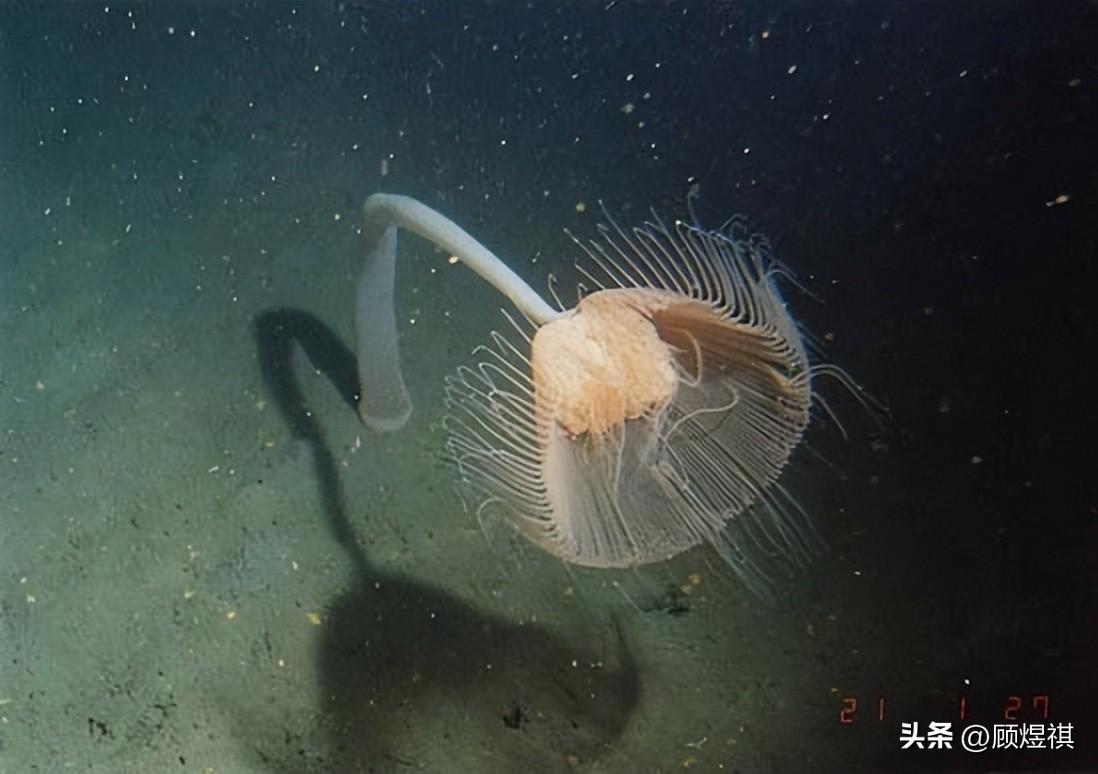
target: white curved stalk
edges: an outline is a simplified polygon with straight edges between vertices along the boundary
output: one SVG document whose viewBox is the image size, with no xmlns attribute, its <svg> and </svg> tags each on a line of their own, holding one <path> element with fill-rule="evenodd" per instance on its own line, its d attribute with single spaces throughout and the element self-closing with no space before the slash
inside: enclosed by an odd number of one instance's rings
<svg viewBox="0 0 1098 774">
<path fill-rule="evenodd" d="M 361 420 L 371 429 L 382 431 L 397 430 L 406 423 L 412 407 L 402 376 L 393 299 L 398 226 L 438 245 L 458 258 L 507 297 L 532 322 L 541 325 L 559 313 L 496 256 L 451 220 L 410 197 L 386 194 L 373 194 L 364 203 L 363 237 L 366 244 L 366 255 L 357 286 L 355 314 L 356 352 L 360 392 L 358 411 Z"/>
</svg>

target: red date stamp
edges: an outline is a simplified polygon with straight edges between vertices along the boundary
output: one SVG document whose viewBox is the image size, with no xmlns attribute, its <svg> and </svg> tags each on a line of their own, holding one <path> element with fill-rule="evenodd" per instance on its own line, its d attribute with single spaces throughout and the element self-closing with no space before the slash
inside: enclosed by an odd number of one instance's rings
<svg viewBox="0 0 1098 774">
<path fill-rule="evenodd" d="M 1037 693 L 1025 695 L 1008 695 L 991 704 L 991 719 L 1004 722 L 1045 721 L 1049 719 L 1050 709 L 1050 695 Z M 862 698 L 855 694 L 842 697 L 838 715 L 839 722 L 843 724 L 852 724 L 857 721 L 868 720 L 885 721 L 888 717 L 890 708 L 887 696 L 881 695 Z M 951 706 L 942 707 L 943 716 L 961 723 L 970 719 L 970 696 L 962 693 L 957 695 Z"/>
</svg>

